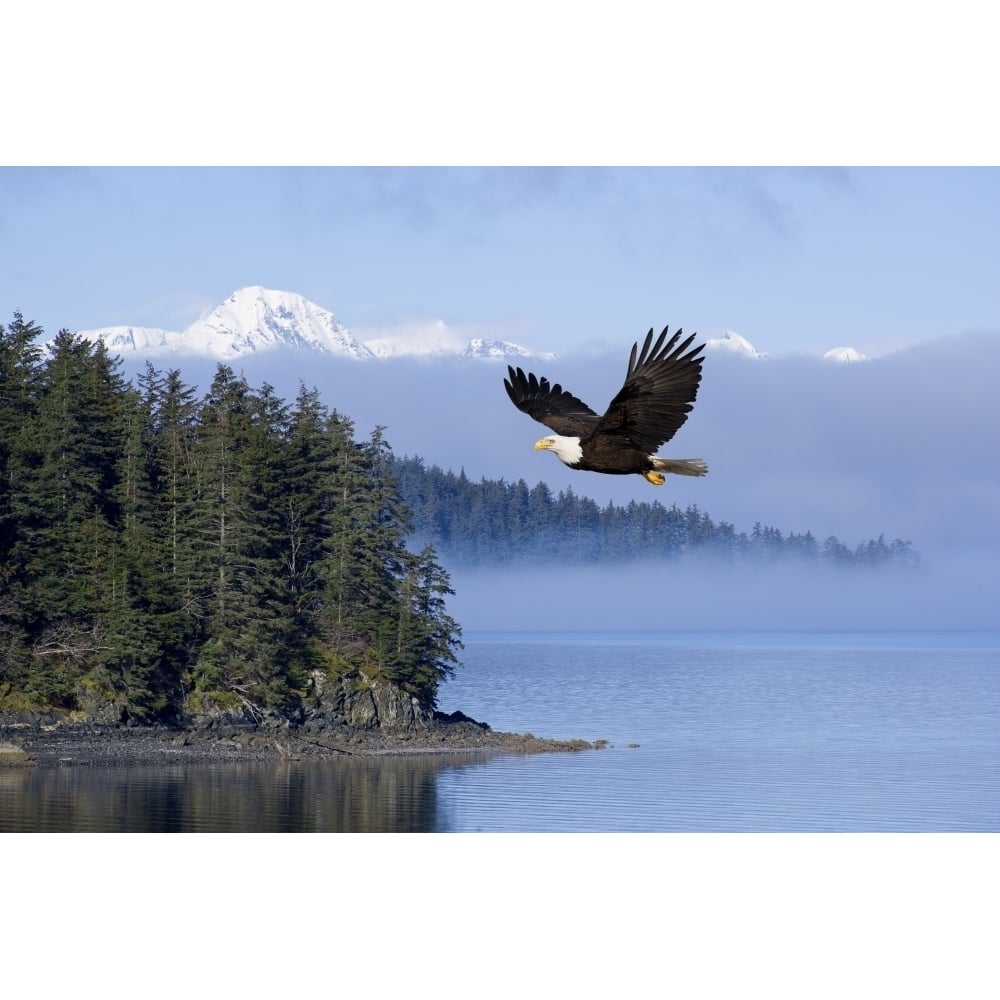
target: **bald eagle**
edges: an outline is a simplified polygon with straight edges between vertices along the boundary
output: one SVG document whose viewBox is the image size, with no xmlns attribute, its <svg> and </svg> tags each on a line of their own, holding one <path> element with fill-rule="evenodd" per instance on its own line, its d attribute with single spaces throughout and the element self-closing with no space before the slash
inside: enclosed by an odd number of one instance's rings
<svg viewBox="0 0 1000 1000">
<path fill-rule="evenodd" d="M 703 344 L 688 351 L 695 334 L 678 344 L 683 331 L 679 329 L 665 344 L 668 328 L 664 328 L 654 344 L 651 328 L 639 353 L 638 342 L 632 348 L 625 382 L 601 417 L 582 401 L 550 381 L 508 366 L 509 378 L 503 381 L 508 395 L 517 408 L 556 432 L 535 442 L 535 450 L 550 450 L 570 468 L 609 474 L 639 474 L 657 487 L 665 482 L 664 472 L 700 477 L 709 471 L 702 459 L 670 459 L 654 455 L 660 446 L 671 439 L 688 417 L 700 383 Z"/>
</svg>

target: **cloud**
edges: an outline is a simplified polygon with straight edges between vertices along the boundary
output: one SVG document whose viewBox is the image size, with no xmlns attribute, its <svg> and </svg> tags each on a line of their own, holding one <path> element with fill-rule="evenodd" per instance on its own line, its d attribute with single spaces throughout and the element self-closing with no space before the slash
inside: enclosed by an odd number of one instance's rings
<svg viewBox="0 0 1000 1000">
<path fill-rule="evenodd" d="M 318 212 L 324 217 L 360 219 L 401 223 L 415 230 L 461 225 L 470 233 L 479 232 L 482 225 L 494 225 L 526 211 L 535 211 L 600 183 L 600 172 L 554 167 L 427 167 L 404 169 L 389 167 L 357 168 L 353 167 L 293 170 L 283 176 L 288 201 L 311 216 Z"/>
<path fill-rule="evenodd" d="M 409 320 L 387 327 L 357 328 L 353 331 L 357 338 L 379 356 L 413 355 L 417 356 L 434 355 L 441 352 L 462 350 L 470 339 L 450 327 L 442 320 Z"/>
</svg>

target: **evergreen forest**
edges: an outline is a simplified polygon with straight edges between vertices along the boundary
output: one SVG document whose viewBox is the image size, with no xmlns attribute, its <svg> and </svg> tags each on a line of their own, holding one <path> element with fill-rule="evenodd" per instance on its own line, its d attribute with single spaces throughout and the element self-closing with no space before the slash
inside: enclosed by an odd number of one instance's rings
<svg viewBox="0 0 1000 1000">
<path fill-rule="evenodd" d="M 729 563 L 748 561 L 802 560 L 820 566 L 917 569 L 923 561 L 910 542 L 897 538 L 887 543 L 884 534 L 851 547 L 830 535 L 821 545 L 811 531 L 783 533 L 780 529 L 755 522 L 750 533 L 737 531 L 728 521 L 715 522 L 695 504 L 683 509 L 657 501 L 603 506 L 566 488 L 554 495 L 543 481 L 530 488 L 523 478 L 514 483 L 497 480 L 472 481 L 464 474 L 426 466 L 420 458 L 392 458 L 391 467 L 402 495 L 413 516 L 413 533 L 455 565 L 516 565 L 620 563 L 641 559 L 676 560 L 692 555 Z"/>
<path fill-rule="evenodd" d="M 411 516 L 391 474 L 391 453 L 379 430 L 357 443 L 351 420 L 323 406 L 316 390 L 301 389 L 290 405 L 265 384 L 257 390 L 223 364 L 201 399 L 176 371 L 161 372 L 149 364 L 133 386 L 104 348 L 61 330 L 44 356 L 34 343 L 43 331 L 16 312 L 12 324 L 0 327 L 0 708 L 14 711 L 38 707 L 73 711 L 94 697 L 119 708 L 121 721 L 181 722 L 211 706 L 294 715 L 315 670 L 391 683 L 433 709 L 439 684 L 456 666 L 462 631 L 445 610 L 451 582 L 430 546 L 410 551 Z"/>
</svg>

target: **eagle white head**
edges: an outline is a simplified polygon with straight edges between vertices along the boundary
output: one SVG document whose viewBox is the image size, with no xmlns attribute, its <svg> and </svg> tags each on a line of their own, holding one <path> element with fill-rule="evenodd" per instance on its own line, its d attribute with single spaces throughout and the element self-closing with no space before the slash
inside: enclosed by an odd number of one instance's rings
<svg viewBox="0 0 1000 1000">
<path fill-rule="evenodd" d="M 539 439 L 534 446 L 534 450 L 551 450 L 565 464 L 569 466 L 575 466 L 579 464 L 582 458 L 582 450 L 579 436 L 565 436 L 553 434 Z"/>
</svg>

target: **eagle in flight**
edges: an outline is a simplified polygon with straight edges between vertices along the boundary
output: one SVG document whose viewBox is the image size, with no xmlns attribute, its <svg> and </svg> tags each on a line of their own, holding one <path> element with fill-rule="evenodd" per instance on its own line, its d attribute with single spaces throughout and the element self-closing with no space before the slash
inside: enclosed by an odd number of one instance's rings
<svg viewBox="0 0 1000 1000">
<path fill-rule="evenodd" d="M 678 343 L 683 331 L 679 329 L 667 342 L 667 327 L 653 343 L 653 329 L 647 334 L 640 353 L 638 342 L 633 346 L 624 383 L 602 417 L 561 386 L 509 366 L 509 378 L 503 381 L 508 395 L 517 408 L 555 432 L 535 442 L 535 450 L 550 450 L 570 468 L 616 475 L 639 474 L 657 487 L 665 482 L 664 472 L 699 477 L 709 470 L 702 459 L 671 459 L 654 454 L 684 423 L 696 397 L 701 378 L 703 344 L 688 350 L 696 334 Z"/>
</svg>

